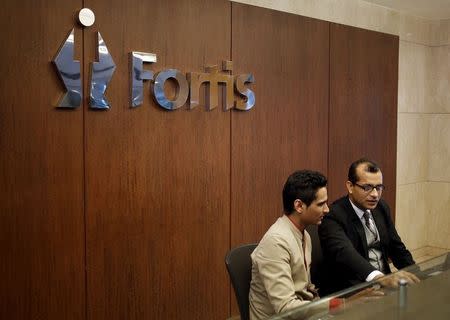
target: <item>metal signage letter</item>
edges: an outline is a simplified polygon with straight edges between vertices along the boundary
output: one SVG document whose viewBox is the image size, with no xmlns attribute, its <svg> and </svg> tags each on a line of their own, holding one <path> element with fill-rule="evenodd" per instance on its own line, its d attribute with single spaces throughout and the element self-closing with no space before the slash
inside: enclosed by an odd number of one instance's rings
<svg viewBox="0 0 450 320">
<path fill-rule="evenodd" d="M 168 110 L 174 110 L 179 108 L 185 104 L 187 100 L 189 92 L 189 86 L 185 76 L 182 73 L 175 69 L 168 69 L 162 71 L 158 73 L 155 79 L 154 86 L 154 96 L 159 105 Z M 172 78 L 177 82 L 178 86 L 176 97 L 176 99 L 172 101 L 167 98 L 164 91 L 164 85 L 166 81 L 171 78 Z"/>
<path fill-rule="evenodd" d="M 143 63 L 156 63 L 157 59 L 156 54 L 151 53 L 139 52 L 131 52 L 130 59 L 131 57 L 131 107 L 137 107 L 143 103 L 143 80 L 153 80 L 153 71 L 148 71 L 143 69 Z"/>
<path fill-rule="evenodd" d="M 254 83 L 255 81 L 253 74 L 241 74 L 243 75 L 236 76 L 235 83 L 236 90 L 244 97 L 244 100 L 237 100 L 235 103 L 235 108 L 242 111 L 247 111 L 251 109 L 255 104 L 255 95 L 253 91 L 245 87 L 245 83 Z"/>
</svg>

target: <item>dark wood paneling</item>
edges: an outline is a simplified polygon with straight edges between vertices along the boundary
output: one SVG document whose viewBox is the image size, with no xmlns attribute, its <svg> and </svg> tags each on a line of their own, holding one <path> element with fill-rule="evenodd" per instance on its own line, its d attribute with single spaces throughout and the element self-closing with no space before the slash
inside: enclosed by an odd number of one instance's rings
<svg viewBox="0 0 450 320">
<path fill-rule="evenodd" d="M 332 200 L 346 193 L 345 184 L 350 163 L 363 156 L 369 157 L 377 162 L 382 168 L 384 182 L 387 188 L 383 195 L 394 211 L 395 207 L 396 177 L 397 98 L 398 68 L 398 37 L 386 34 L 331 23 L 330 40 L 330 106 L 329 173 L 329 195 Z"/>
<path fill-rule="evenodd" d="M 28 1 L 17 3 L 8 0 L 0 14 L 0 37 L 6 44 L 0 52 L 0 176 L 2 188 L 0 194 L 0 232 L 1 254 L 0 319 L 95 319 L 224 319 L 229 315 L 230 287 L 222 258 L 231 245 L 256 241 L 282 212 L 281 190 L 286 177 L 295 169 L 308 168 L 328 173 L 330 200 L 344 193 L 347 168 L 351 161 L 363 155 L 373 158 L 382 166 L 387 190 L 385 196 L 394 209 L 396 149 L 398 37 L 333 24 L 329 35 L 329 23 L 316 20 L 220 0 L 164 1 L 120 1 L 92 0 L 83 2 L 96 13 L 96 25 L 83 30 L 73 21 L 82 2 Z M 203 67 L 233 58 L 234 74 L 253 73 L 255 78 L 256 107 L 249 112 L 221 111 L 220 107 L 208 113 L 202 105 L 190 111 L 185 107 L 169 113 L 154 104 L 147 85 L 143 106 L 129 109 L 129 78 L 128 53 L 133 50 L 157 53 L 158 63 L 144 68 L 156 71 L 174 67 L 183 72 L 202 71 Z M 76 58 L 82 62 L 87 93 L 89 62 L 95 60 L 95 31 L 100 31 L 118 67 L 106 94 L 113 107 L 108 112 L 94 112 L 85 106 L 73 111 L 54 108 L 64 89 L 50 62 L 70 30 L 75 26 Z"/>
<path fill-rule="evenodd" d="M 74 25 L 73 14 L 81 6 L 81 1 L 65 1 L 63 5 L 56 1 L 2 1 L 0 36 L 3 45 L 0 51 L 0 211 L 0 283 L 0 319 L 85 319 L 84 228 L 83 195 L 83 110 L 63 111 L 55 109 L 56 103 L 63 93 L 63 87 L 51 62 L 54 56 Z M 77 58 L 81 59 L 81 30 L 76 29 Z"/>
<path fill-rule="evenodd" d="M 267 229 L 282 212 L 282 189 L 288 175 L 298 169 L 311 169 L 318 170 L 326 174 L 327 165 L 328 131 L 328 62 L 329 28 L 327 22 L 260 8 L 233 3 L 232 8 L 233 20 L 232 53 L 236 74 L 245 73 L 254 73 L 256 82 L 252 87 L 256 94 L 256 105 L 250 112 L 236 112 L 232 114 L 232 152 L 231 247 L 242 243 L 258 241 Z"/>
<path fill-rule="evenodd" d="M 183 72 L 204 70 L 205 65 L 218 64 L 230 56 L 230 3 L 226 1 L 199 0 L 195 1 L 86 1 L 86 5 L 97 13 L 96 27 L 86 31 L 86 59 L 93 57 L 96 30 L 100 31 L 118 67 L 106 94 L 113 107 L 107 112 L 87 112 L 86 120 L 87 214 L 88 319 L 224 319 L 228 316 L 229 294 L 229 281 L 224 265 L 224 256 L 229 244 L 230 154 L 230 112 L 223 112 L 220 107 L 208 113 L 202 105 L 190 111 L 185 106 L 176 111 L 168 112 L 155 105 L 146 86 L 144 105 L 134 109 L 129 108 L 129 82 L 128 53 L 133 50 L 157 53 L 158 63 L 144 68 L 158 71 L 169 68 L 176 68 Z"/>
</svg>

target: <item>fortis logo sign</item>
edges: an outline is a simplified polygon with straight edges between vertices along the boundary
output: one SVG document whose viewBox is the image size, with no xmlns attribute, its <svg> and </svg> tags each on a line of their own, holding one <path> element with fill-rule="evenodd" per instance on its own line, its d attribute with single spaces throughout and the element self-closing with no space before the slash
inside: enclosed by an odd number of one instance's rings
<svg viewBox="0 0 450 320">
<path fill-rule="evenodd" d="M 130 107 L 134 108 L 142 105 L 144 94 L 144 82 L 149 80 L 152 84 L 151 89 L 154 98 L 158 105 L 167 110 L 176 110 L 189 101 L 189 108 L 192 109 L 199 105 L 199 93 L 201 85 L 207 84 L 209 88 L 206 104 L 208 111 L 218 107 L 220 85 L 224 87 L 225 93 L 224 111 L 234 109 L 246 111 L 251 109 L 255 104 L 255 93 L 246 86 L 250 83 L 254 83 L 254 78 L 252 74 L 233 75 L 228 73 L 232 71 L 232 61 L 223 61 L 220 71 L 217 66 L 206 67 L 206 73 L 198 72 L 189 72 L 185 75 L 176 69 L 166 69 L 154 74 L 153 71 L 143 69 L 145 64 L 157 63 L 157 54 L 133 51 L 130 55 Z M 53 61 L 67 92 L 62 97 L 57 107 L 64 108 L 77 108 L 82 104 L 83 96 L 80 62 L 73 59 L 75 46 L 74 29 L 72 29 Z M 97 31 L 97 44 L 98 62 L 92 62 L 90 70 L 89 101 L 90 109 L 108 110 L 111 106 L 105 96 L 106 90 L 113 77 L 116 66 L 112 57 L 101 34 Z M 86 27 L 91 26 L 95 19 L 93 12 L 89 9 L 85 8 L 79 12 L 79 22 Z M 165 84 L 168 80 L 174 81 L 177 86 L 176 96 L 171 99 L 167 97 L 164 90 Z"/>
</svg>

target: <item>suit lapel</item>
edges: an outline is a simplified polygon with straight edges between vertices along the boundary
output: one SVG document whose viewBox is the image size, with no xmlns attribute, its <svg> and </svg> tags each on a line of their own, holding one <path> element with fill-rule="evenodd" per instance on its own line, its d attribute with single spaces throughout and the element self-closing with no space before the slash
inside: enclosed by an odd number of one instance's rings
<svg viewBox="0 0 450 320">
<path fill-rule="evenodd" d="M 350 219 L 350 224 L 356 231 L 359 236 L 361 242 L 363 247 L 364 252 L 360 252 L 366 259 L 368 258 L 368 254 L 367 239 L 365 233 L 364 228 L 361 221 L 356 213 L 353 208 L 347 196 L 347 198 L 345 202 L 346 210 L 347 212 L 351 212 L 353 213 L 349 219 Z"/>
<path fill-rule="evenodd" d="M 374 220 L 379 234 L 380 239 L 381 243 L 383 239 L 385 239 L 386 230 L 385 229 L 385 225 L 383 221 L 383 218 L 382 213 L 379 208 L 378 206 L 373 210 L 372 211 L 372 216 Z"/>
</svg>

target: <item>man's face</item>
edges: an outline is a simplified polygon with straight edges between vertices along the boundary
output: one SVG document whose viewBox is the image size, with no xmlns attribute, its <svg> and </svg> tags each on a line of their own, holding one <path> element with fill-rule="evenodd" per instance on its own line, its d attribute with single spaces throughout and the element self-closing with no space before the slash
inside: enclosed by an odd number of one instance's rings
<svg viewBox="0 0 450 320">
<path fill-rule="evenodd" d="M 381 197 L 383 185 L 382 187 L 383 182 L 381 170 L 375 173 L 366 172 L 364 169 L 366 164 L 362 164 L 357 167 L 356 171 L 358 179 L 354 185 L 351 181 L 347 181 L 346 185 L 348 190 L 350 200 L 358 207 L 363 210 L 367 210 L 368 209 L 373 210 L 377 205 Z M 365 188 L 369 189 L 371 186 L 370 190 L 366 191 L 363 189 Z"/>
<path fill-rule="evenodd" d="M 322 219 L 325 214 L 329 212 L 329 209 L 327 205 L 327 200 L 328 200 L 326 187 L 321 187 L 323 188 L 318 189 L 316 193 L 316 197 L 311 204 L 307 207 L 303 202 L 302 206 L 301 221 L 304 226 L 312 224 L 316 224 L 317 225 L 321 224 Z"/>
</svg>

